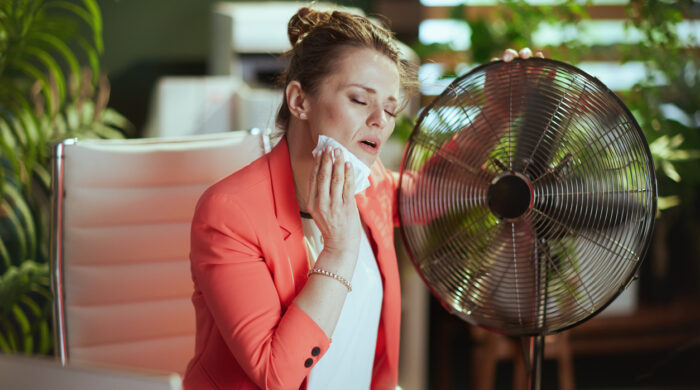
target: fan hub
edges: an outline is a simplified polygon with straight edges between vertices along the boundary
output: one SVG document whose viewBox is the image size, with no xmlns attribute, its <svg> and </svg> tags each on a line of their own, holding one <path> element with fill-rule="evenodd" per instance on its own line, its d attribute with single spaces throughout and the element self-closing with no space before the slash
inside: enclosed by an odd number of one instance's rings
<svg viewBox="0 0 700 390">
<path fill-rule="evenodd" d="M 526 213 L 532 207 L 533 201 L 533 188 L 529 179 L 520 173 L 512 171 L 506 171 L 494 178 L 491 183 L 488 189 L 487 198 L 490 209 L 494 215 L 501 219 L 510 220 L 516 219 Z"/>
</svg>

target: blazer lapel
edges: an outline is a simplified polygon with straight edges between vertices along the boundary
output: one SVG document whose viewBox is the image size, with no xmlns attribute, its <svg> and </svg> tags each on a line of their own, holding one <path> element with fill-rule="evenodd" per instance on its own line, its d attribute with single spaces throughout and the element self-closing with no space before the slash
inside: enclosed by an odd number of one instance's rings
<svg viewBox="0 0 700 390">
<path fill-rule="evenodd" d="M 285 248 L 286 259 L 279 259 L 289 264 L 290 279 L 290 291 L 286 291 L 282 294 L 283 304 L 287 306 L 303 286 L 308 270 L 308 262 L 303 240 L 303 233 L 291 166 L 288 147 L 286 137 L 283 137 L 270 153 L 268 158 L 276 218 L 279 224 L 280 232 Z"/>
</svg>

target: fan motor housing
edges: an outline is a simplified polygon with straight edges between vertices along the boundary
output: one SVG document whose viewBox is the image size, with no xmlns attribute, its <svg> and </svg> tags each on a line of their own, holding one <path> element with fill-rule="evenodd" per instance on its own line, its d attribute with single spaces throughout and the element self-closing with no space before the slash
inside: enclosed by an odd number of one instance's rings
<svg viewBox="0 0 700 390">
<path fill-rule="evenodd" d="M 515 220 L 527 212 L 533 206 L 533 188 L 529 179 L 525 176 L 518 172 L 510 171 L 506 171 L 494 178 L 489 186 L 487 196 L 488 205 L 492 213 L 499 218 L 503 220 Z"/>
</svg>

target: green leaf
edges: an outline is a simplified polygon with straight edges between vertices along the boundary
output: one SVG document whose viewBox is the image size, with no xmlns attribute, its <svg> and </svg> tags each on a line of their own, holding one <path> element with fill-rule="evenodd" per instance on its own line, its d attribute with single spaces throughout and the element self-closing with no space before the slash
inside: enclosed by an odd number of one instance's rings
<svg viewBox="0 0 700 390">
<path fill-rule="evenodd" d="M 42 165 L 36 164 L 33 171 L 36 177 L 44 188 L 49 189 L 51 185 L 51 173 L 49 169 Z"/>
<path fill-rule="evenodd" d="M 82 37 L 77 37 L 76 41 L 81 47 L 85 52 L 88 57 L 89 62 L 91 70 L 93 75 L 92 82 L 97 83 L 100 72 L 99 59 L 99 53 L 96 49 L 91 46 L 89 42 Z"/>
<path fill-rule="evenodd" d="M 45 4 L 45 9 L 54 8 L 62 9 L 79 17 L 84 22 L 95 32 L 95 28 L 96 22 L 94 19 L 92 14 L 76 4 L 66 1 L 50 1 Z M 99 22 L 100 34 L 101 32 L 101 19 Z"/>
<path fill-rule="evenodd" d="M 671 179 L 676 182 L 679 182 L 681 179 L 680 175 L 679 175 L 674 166 L 670 161 L 666 160 L 662 160 L 661 163 L 661 167 L 664 173 Z"/>
<path fill-rule="evenodd" d="M 90 101 L 85 101 L 81 106 L 79 112 L 79 119 L 80 127 L 88 126 L 94 122 L 94 104 Z"/>
<path fill-rule="evenodd" d="M 124 116 L 119 113 L 115 110 L 110 108 L 106 108 L 101 114 L 101 122 L 106 125 L 121 129 L 127 130 L 133 127 L 133 124 Z"/>
<path fill-rule="evenodd" d="M 52 95 L 48 78 L 34 65 L 22 59 L 14 59 L 8 64 L 23 72 L 35 80 L 39 81 L 42 86 L 42 91 L 46 100 L 49 112 L 54 112 L 58 107 L 58 102 L 55 101 Z"/>
<path fill-rule="evenodd" d="M 80 117 L 79 113 L 74 105 L 70 105 L 65 108 L 64 113 L 65 118 L 67 125 L 67 135 L 72 136 L 72 131 L 80 128 Z"/>
<path fill-rule="evenodd" d="M 53 346 L 53 338 L 49 323 L 47 320 L 43 320 L 38 323 L 39 344 L 38 348 L 37 353 L 44 355 L 48 354 L 51 350 Z"/>
<path fill-rule="evenodd" d="M 31 354 L 33 347 L 33 341 L 31 335 L 31 326 L 29 321 L 25 314 L 19 305 L 15 304 L 13 307 L 12 311 L 16 322 L 19 326 L 19 328 L 23 342 L 24 350 L 24 354 Z"/>
<path fill-rule="evenodd" d="M 98 52 L 98 53 L 102 53 L 104 49 L 103 47 L 102 32 L 103 32 L 101 12 L 97 1 L 93 0 L 82 0 L 92 17 L 93 25 L 94 38 L 95 46 Z"/>
<path fill-rule="evenodd" d="M 63 57 L 68 65 L 72 76 L 76 81 L 78 83 L 77 87 L 79 88 L 79 84 L 81 80 L 80 66 L 76 56 L 73 53 L 66 43 L 52 35 L 44 33 L 37 33 L 36 38 L 45 42 L 49 44 L 52 48 L 61 53 Z"/>
<path fill-rule="evenodd" d="M 94 134 L 102 138 L 121 138 L 123 137 L 122 133 L 112 127 L 106 126 L 100 123 L 93 123 L 91 129 Z"/>
<path fill-rule="evenodd" d="M 1 269 L 4 271 L 10 267 L 12 266 L 11 258 L 7 248 L 6 248 L 2 239 L 0 239 L 0 255 L 2 259 L 4 266 L 5 267 Z"/>
<path fill-rule="evenodd" d="M 658 197 L 657 200 L 657 208 L 661 211 L 677 206 L 680 204 L 680 197 L 676 195 L 672 195 L 674 196 Z"/>
<path fill-rule="evenodd" d="M 12 168 L 16 175 L 18 175 L 20 171 L 20 164 L 19 166 L 20 155 L 17 150 L 17 141 L 8 123 L 0 116 L 0 144 L 6 160 L 11 164 Z M 5 182 L 4 177 L 4 168 L 0 168 L 0 170 L 3 174 L 3 178 L 2 185 L 4 186 Z M 0 190 L 0 194 L 2 194 L 2 190 Z"/>
<path fill-rule="evenodd" d="M 2 328 L 0 328 L 0 350 L 4 353 L 8 354 L 15 351 L 10 347 L 10 345 L 6 337 L 5 336 Z"/>
<path fill-rule="evenodd" d="M 22 195 L 15 186 L 7 186 L 5 195 L 12 201 L 12 204 L 17 211 L 23 221 L 24 232 L 27 239 L 26 243 L 27 251 L 25 257 L 31 259 L 35 258 L 36 242 L 36 229 L 35 231 L 33 216 Z"/>
<path fill-rule="evenodd" d="M 27 237 L 23 225 L 17 216 L 13 207 L 3 200 L 0 204 L 0 215 L 4 216 L 0 220 L 0 231 L 5 231 L 8 236 L 2 235 L 4 241 L 8 239 L 14 242 L 14 253 L 10 252 L 12 258 L 17 259 L 17 261 L 21 261 L 27 258 L 26 255 L 28 251 L 27 244 Z M 5 226 L 7 230 L 3 229 Z"/>
<path fill-rule="evenodd" d="M 41 317 L 42 313 L 42 311 L 38 304 L 28 296 L 24 295 L 19 298 L 19 300 L 28 310 L 34 317 Z"/>
<path fill-rule="evenodd" d="M 65 99 L 66 93 L 65 79 L 60 67 L 53 57 L 47 52 L 34 47 L 26 47 L 25 52 L 32 55 L 41 61 L 53 78 L 53 80 L 56 84 L 57 98 L 56 100 L 58 105 Z"/>
</svg>

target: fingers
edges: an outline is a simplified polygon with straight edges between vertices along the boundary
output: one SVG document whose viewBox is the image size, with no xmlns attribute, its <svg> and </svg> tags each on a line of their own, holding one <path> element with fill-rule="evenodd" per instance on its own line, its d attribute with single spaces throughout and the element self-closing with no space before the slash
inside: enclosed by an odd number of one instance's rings
<svg viewBox="0 0 700 390">
<path fill-rule="evenodd" d="M 512 60 L 518 56 L 518 52 L 517 52 L 513 49 L 509 48 L 505 50 L 502 57 L 503 61 L 508 62 L 512 61 Z"/>
<path fill-rule="evenodd" d="M 321 209 L 327 210 L 331 199 L 328 196 L 330 189 L 333 165 L 331 155 L 332 149 L 330 146 L 324 150 L 321 157 L 321 161 L 316 180 L 317 184 L 315 190 L 312 187 L 312 192 L 316 192 L 314 204 Z"/>
<path fill-rule="evenodd" d="M 532 56 L 532 52 L 530 48 L 525 47 L 519 51 L 519 54 L 520 58 L 525 59 L 527 59 L 531 57 Z"/>
<path fill-rule="evenodd" d="M 349 202 L 354 200 L 355 188 L 355 184 L 354 171 L 351 163 L 346 161 L 345 166 L 345 181 L 343 189 L 343 202 Z"/>
<path fill-rule="evenodd" d="M 321 164 L 321 159 L 324 153 L 323 152 L 319 154 L 314 156 L 314 162 L 309 182 L 308 189 L 308 196 L 306 202 L 306 210 L 313 214 L 313 205 L 315 204 L 317 196 L 317 179 Z"/>
<path fill-rule="evenodd" d="M 307 201 L 307 208 L 310 210 L 328 210 L 343 206 L 344 202 L 354 199 L 354 173 L 351 163 L 346 163 L 343 154 L 341 150 L 329 147 L 322 152 L 318 157 L 315 157 L 315 162 L 309 184 L 309 197 Z"/>
<path fill-rule="evenodd" d="M 340 149 L 334 149 L 332 153 L 333 153 L 334 160 L 332 168 L 332 176 L 330 186 L 330 193 L 331 207 L 337 207 L 343 203 L 343 194 L 345 181 L 345 167 L 343 154 Z"/>
<path fill-rule="evenodd" d="M 516 58 L 527 59 L 532 57 L 533 53 L 531 49 L 527 47 L 525 47 L 518 52 L 513 49 L 509 48 L 504 51 L 502 58 L 503 62 L 509 62 Z M 540 58 L 544 58 L 542 51 L 537 51 L 533 56 Z M 492 60 L 498 60 L 496 57 L 495 59 Z"/>
</svg>

